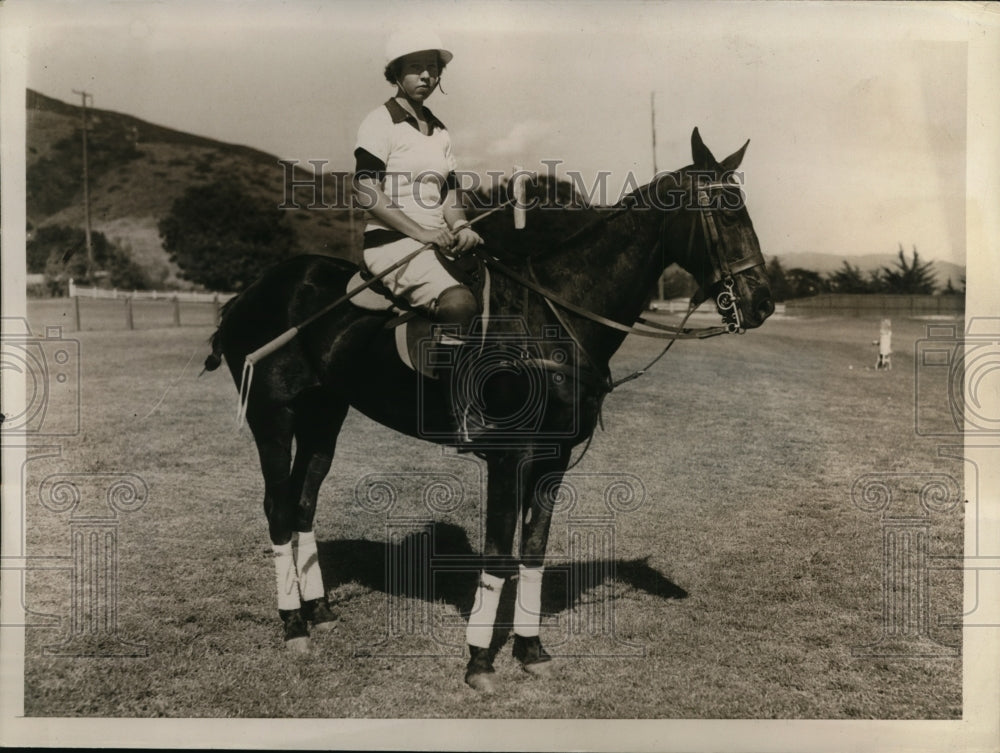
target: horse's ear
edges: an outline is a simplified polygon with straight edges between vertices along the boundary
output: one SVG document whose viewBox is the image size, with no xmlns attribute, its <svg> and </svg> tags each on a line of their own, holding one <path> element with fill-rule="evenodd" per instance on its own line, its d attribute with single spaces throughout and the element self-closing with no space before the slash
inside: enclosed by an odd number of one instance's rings
<svg viewBox="0 0 1000 753">
<path fill-rule="evenodd" d="M 731 172 L 736 170 L 742 162 L 745 152 L 749 144 L 749 140 L 748 139 L 741 149 L 724 159 L 720 165 L 725 172 Z"/>
<path fill-rule="evenodd" d="M 702 140 L 698 129 L 696 126 L 691 135 L 692 157 L 693 165 L 700 168 L 711 168 L 716 166 L 717 162 L 711 152 Z"/>
</svg>

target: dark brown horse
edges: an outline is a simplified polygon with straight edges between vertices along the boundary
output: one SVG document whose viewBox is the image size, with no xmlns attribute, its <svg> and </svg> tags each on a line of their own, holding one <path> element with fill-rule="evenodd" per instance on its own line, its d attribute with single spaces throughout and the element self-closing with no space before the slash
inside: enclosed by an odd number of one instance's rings
<svg viewBox="0 0 1000 753">
<path fill-rule="evenodd" d="M 612 389 L 608 362 L 639 317 L 657 278 L 670 263 L 677 263 L 697 280 L 702 298 L 712 297 L 730 332 L 758 327 L 773 311 L 763 258 L 734 173 L 747 146 L 718 163 L 694 130 L 692 137 L 693 165 L 660 175 L 558 245 L 502 256 L 500 248 L 481 252 L 491 270 L 489 294 L 490 325 L 468 368 L 494 426 L 474 449 L 488 469 L 485 545 L 479 586 L 467 634 L 471 653 L 465 679 L 474 688 L 490 690 L 494 655 L 488 648 L 500 587 L 506 577 L 520 571 L 513 652 L 526 670 L 541 673 L 549 659 L 538 637 L 537 605 L 555 490 L 569 462 L 571 450 L 593 434 L 604 396 Z M 334 621 L 315 562 L 312 528 L 318 491 L 331 466 L 338 435 L 349 406 L 399 432 L 445 444 L 453 443 L 456 426 L 441 384 L 410 369 L 398 356 L 393 332 L 385 326 L 393 314 L 365 311 L 347 302 L 317 320 L 257 365 L 245 414 L 257 445 L 265 483 L 264 506 L 275 555 L 285 640 L 299 647 L 308 640 L 309 628 L 320 629 Z M 226 306 L 205 367 L 213 370 L 224 356 L 238 385 L 246 356 L 343 295 L 356 267 L 343 261 L 323 256 L 300 256 L 274 268 Z M 292 567 L 292 535 L 299 535 L 298 562 Z M 512 551 L 518 524 L 520 528 L 520 552 Z M 545 223 L 544 210 L 532 214 L 532 222 Z"/>
</svg>

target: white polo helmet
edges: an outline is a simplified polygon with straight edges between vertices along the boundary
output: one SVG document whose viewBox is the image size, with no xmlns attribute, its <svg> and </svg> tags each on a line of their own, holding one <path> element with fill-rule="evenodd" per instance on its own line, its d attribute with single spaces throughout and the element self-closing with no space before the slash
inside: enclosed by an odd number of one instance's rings
<svg viewBox="0 0 1000 753">
<path fill-rule="evenodd" d="M 406 29 L 398 31 L 392 34 L 387 41 L 385 49 L 385 64 L 388 65 L 404 55 L 427 50 L 437 50 L 443 64 L 449 63 L 454 56 L 449 50 L 444 49 L 440 39 L 435 33 L 425 30 Z"/>
</svg>

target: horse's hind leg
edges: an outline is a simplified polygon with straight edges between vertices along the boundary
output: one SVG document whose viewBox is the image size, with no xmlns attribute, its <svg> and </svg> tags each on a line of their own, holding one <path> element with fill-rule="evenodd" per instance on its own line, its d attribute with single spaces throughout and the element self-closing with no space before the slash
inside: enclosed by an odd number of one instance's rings
<svg viewBox="0 0 1000 753">
<path fill-rule="evenodd" d="M 295 525 L 295 508 L 292 502 L 290 469 L 292 440 L 294 429 L 294 413 L 290 406 L 262 406 L 258 403 L 251 402 L 247 417 L 257 446 L 265 484 L 264 505 L 272 547 L 277 586 L 278 610 L 284 626 L 284 640 L 289 647 L 302 651 L 308 650 L 308 628 L 301 612 L 301 605 L 292 549 L 292 537 Z"/>
<path fill-rule="evenodd" d="M 319 390 L 306 393 L 296 401 L 294 431 L 296 446 L 294 463 L 292 468 L 290 492 L 295 503 L 294 526 L 298 541 L 295 557 L 303 615 L 314 629 L 322 630 L 334 626 L 336 618 L 329 606 L 320 568 L 313 524 L 319 490 L 330 468 L 334 454 L 337 437 L 348 409 L 347 402 Z"/>
</svg>

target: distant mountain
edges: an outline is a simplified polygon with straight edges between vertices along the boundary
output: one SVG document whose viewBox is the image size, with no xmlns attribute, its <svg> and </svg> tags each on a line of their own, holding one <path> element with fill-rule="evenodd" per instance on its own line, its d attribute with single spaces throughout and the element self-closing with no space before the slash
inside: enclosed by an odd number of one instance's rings
<svg viewBox="0 0 1000 753">
<path fill-rule="evenodd" d="M 776 255 L 785 270 L 797 268 L 818 272 L 825 275 L 841 269 L 846 260 L 851 266 L 860 268 L 865 273 L 875 271 L 883 267 L 895 268 L 898 261 L 898 253 L 872 254 L 853 256 L 841 256 L 834 254 L 803 252 Z M 949 262 L 928 259 L 920 255 L 921 261 L 931 261 L 937 285 L 943 289 L 950 277 L 953 287 L 960 289 L 962 285 L 961 281 L 966 275 L 966 267 Z M 905 249 L 907 260 L 911 259 L 913 249 Z"/>
<path fill-rule="evenodd" d="M 170 210 L 172 204 L 188 187 L 225 178 L 236 179 L 250 196 L 281 205 L 290 177 L 275 156 L 244 146 L 225 143 L 153 124 L 128 115 L 88 107 L 88 161 L 92 228 L 122 247 L 130 249 L 134 259 L 160 284 L 181 284 L 178 270 L 162 247 L 156 225 Z M 27 217 L 30 230 L 53 224 L 84 227 L 84 217 L 81 107 L 27 90 Z M 337 208 L 306 209 L 312 198 L 309 189 L 297 189 L 293 199 L 304 208 L 287 210 L 300 247 L 305 251 L 355 258 L 359 252 L 360 221 L 354 235 L 343 196 L 347 173 L 326 174 L 322 201 Z M 300 171 L 295 176 L 297 180 L 311 179 L 313 174 Z"/>
</svg>

